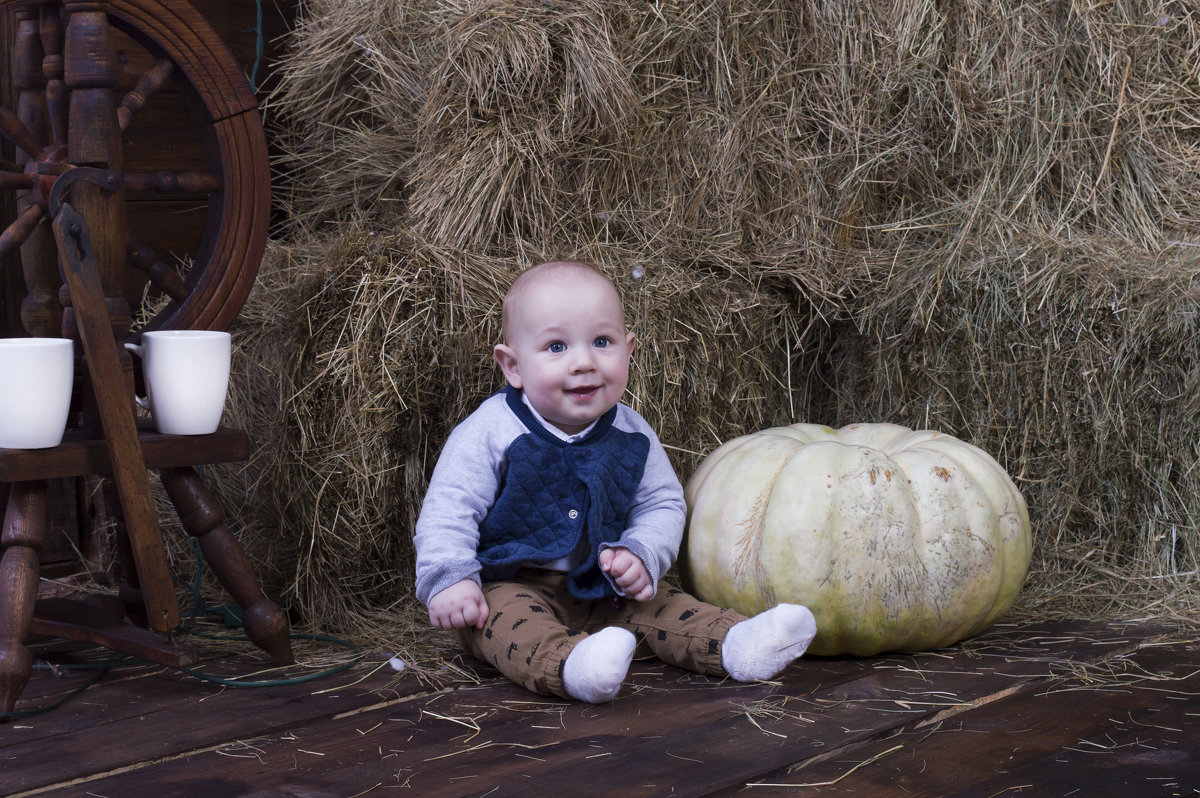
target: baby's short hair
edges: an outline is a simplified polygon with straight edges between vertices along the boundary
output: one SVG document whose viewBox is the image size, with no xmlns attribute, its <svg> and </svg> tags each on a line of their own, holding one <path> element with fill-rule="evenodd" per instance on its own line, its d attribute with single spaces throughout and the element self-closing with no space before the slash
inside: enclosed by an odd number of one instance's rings
<svg viewBox="0 0 1200 798">
<path fill-rule="evenodd" d="M 572 274 L 577 276 L 582 275 L 599 278 L 616 292 L 616 287 L 605 273 L 593 265 L 581 261 L 563 260 L 540 263 L 521 272 L 515 279 L 504 296 L 502 307 L 502 329 L 504 337 L 508 339 L 509 322 L 513 313 L 513 309 L 527 290 L 542 280 L 568 280 Z"/>
</svg>

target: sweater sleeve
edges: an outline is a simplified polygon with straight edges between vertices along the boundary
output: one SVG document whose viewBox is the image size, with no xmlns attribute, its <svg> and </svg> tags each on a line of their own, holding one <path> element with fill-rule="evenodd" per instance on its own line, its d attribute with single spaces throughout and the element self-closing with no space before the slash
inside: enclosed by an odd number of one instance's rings
<svg viewBox="0 0 1200 798">
<path fill-rule="evenodd" d="M 627 515 L 625 530 L 617 543 L 601 547 L 623 546 L 640 558 L 648 570 L 656 593 L 659 581 L 676 559 L 682 541 L 686 516 L 686 507 L 682 486 L 658 438 L 647 422 L 633 410 L 621 405 L 622 414 L 617 421 L 618 426 L 647 435 L 650 445 L 642 479 L 638 487 L 634 503 Z"/>
<path fill-rule="evenodd" d="M 425 606 L 439 592 L 464 579 L 479 581 L 480 566 L 476 558 L 480 524 L 493 504 L 502 477 L 506 446 L 519 431 L 519 424 L 497 396 L 493 396 L 451 432 L 436 464 L 415 526 L 414 541 L 416 552 L 416 596 Z"/>
</svg>

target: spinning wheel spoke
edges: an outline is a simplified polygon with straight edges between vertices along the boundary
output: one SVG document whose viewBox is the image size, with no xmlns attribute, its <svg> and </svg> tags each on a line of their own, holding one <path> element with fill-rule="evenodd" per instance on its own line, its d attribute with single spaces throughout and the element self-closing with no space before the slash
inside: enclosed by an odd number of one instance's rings
<svg viewBox="0 0 1200 798">
<path fill-rule="evenodd" d="M 144 73 L 139 79 L 134 89 L 127 93 L 121 102 L 117 111 L 118 123 L 120 130 L 126 130 L 132 118 L 145 107 L 147 101 L 157 93 L 171 76 L 174 69 L 173 63 L 166 59 L 159 59 L 152 68 Z"/>
<path fill-rule="evenodd" d="M 182 277 L 167 264 L 160 260 L 153 250 L 140 244 L 132 235 L 127 235 L 126 248 L 129 265 L 146 273 L 152 285 L 177 302 L 186 299 L 190 292 Z"/>
<path fill-rule="evenodd" d="M 124 186 L 129 191 L 149 191 L 166 194 L 183 192 L 194 193 L 211 193 L 221 190 L 222 182 L 218 175 L 201 172 L 161 172 L 154 174 L 128 173 L 124 175 Z"/>
<path fill-rule="evenodd" d="M 34 229 L 43 216 L 43 212 L 40 206 L 34 205 L 28 208 L 11 224 L 0 234 L 0 258 L 9 255 L 28 239 Z"/>
<path fill-rule="evenodd" d="M 34 178 L 30 175 L 20 173 L 0 172 L 0 190 L 27 189 L 32 188 L 34 184 Z"/>
<path fill-rule="evenodd" d="M 43 155 L 43 149 L 34 135 L 15 113 L 0 105 L 0 134 L 21 150 L 31 159 L 35 159 Z"/>
</svg>

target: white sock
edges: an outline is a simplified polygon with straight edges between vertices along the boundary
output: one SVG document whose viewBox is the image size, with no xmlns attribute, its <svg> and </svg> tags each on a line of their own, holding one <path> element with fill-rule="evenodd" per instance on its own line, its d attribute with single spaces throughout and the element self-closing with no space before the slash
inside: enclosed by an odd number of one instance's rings
<svg viewBox="0 0 1200 798">
<path fill-rule="evenodd" d="M 817 632 L 813 614 L 804 606 L 792 604 L 779 604 L 771 609 L 736 624 L 730 628 L 722 644 L 722 665 L 733 679 L 742 682 L 772 679 L 793 661 L 802 655 Z"/>
<path fill-rule="evenodd" d="M 617 627 L 607 627 L 589 636 L 576 645 L 567 658 L 564 667 L 563 680 L 566 691 L 572 698 L 592 703 L 603 703 L 615 698 L 627 674 L 636 645 L 636 638 L 630 631 Z"/>
</svg>

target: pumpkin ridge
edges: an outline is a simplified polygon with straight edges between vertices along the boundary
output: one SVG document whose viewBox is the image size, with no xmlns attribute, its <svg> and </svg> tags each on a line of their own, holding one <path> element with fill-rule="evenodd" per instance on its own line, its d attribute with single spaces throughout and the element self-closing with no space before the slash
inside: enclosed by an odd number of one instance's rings
<svg viewBox="0 0 1200 798">
<path fill-rule="evenodd" d="M 759 584 L 766 584 L 766 576 L 761 557 L 767 512 L 780 474 L 786 466 L 789 458 L 783 460 L 770 479 L 768 489 L 758 494 L 750 515 L 737 525 L 747 529 L 736 541 L 734 545 L 738 552 L 733 564 L 733 576 L 735 584 L 740 591 L 748 584 L 751 578 Z M 753 577 L 748 576 L 747 572 L 753 568 Z"/>
</svg>

